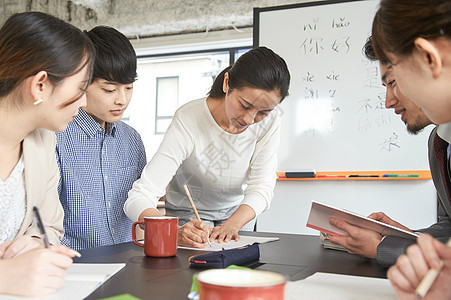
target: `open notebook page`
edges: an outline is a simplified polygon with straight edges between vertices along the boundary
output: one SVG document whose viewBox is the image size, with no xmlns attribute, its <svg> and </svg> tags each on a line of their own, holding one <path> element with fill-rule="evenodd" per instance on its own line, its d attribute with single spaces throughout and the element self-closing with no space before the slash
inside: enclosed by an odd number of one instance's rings
<svg viewBox="0 0 451 300">
<path fill-rule="evenodd" d="M 256 243 L 265 243 L 279 240 L 279 237 L 265 237 L 245 236 L 240 236 L 239 243 L 233 240 L 227 243 L 218 243 L 217 241 L 211 242 L 211 249 L 206 243 L 207 248 L 199 248 L 179 246 L 178 248 L 183 249 L 195 250 L 206 251 L 217 251 L 233 249 L 242 247 Z"/>
<path fill-rule="evenodd" d="M 328 299 L 341 300 L 358 300 L 362 299 L 369 300 L 397 300 L 396 295 L 388 279 L 335 274 L 318 272 L 305 279 L 296 281 L 289 281 L 286 286 L 285 291 L 285 300 L 309 299 L 310 300 Z"/>
<path fill-rule="evenodd" d="M 83 299 L 94 291 L 106 281 L 124 267 L 125 263 L 115 264 L 98 264 L 74 263 L 67 271 L 65 278 L 64 286 L 58 290 L 55 294 L 43 297 L 34 298 L 32 299 L 47 300 L 74 299 Z M 30 299 L 31 298 L 5 295 L 0 295 L 0 300 Z"/>
</svg>

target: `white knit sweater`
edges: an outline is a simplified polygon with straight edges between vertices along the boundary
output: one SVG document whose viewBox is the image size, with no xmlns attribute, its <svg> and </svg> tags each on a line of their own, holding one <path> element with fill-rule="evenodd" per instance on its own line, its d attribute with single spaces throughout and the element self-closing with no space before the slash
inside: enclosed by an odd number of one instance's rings
<svg viewBox="0 0 451 300">
<path fill-rule="evenodd" d="M 277 108 L 273 111 L 261 122 L 251 125 L 244 131 L 238 134 L 232 134 L 225 131 L 217 124 L 207 106 L 206 97 L 188 103 L 179 108 L 174 116 L 172 121 L 157 152 L 144 170 L 140 179 L 135 182 L 124 207 L 124 211 L 131 220 L 137 220 L 142 211 L 148 208 L 155 208 L 160 197 L 166 194 L 166 200 L 173 206 L 192 210 L 182 185 L 187 184 L 199 211 L 205 210 L 209 211 L 229 208 L 242 204 L 248 204 L 258 215 L 268 208 L 272 199 L 276 176 L 275 172 L 280 131 L 280 114 Z"/>
</svg>

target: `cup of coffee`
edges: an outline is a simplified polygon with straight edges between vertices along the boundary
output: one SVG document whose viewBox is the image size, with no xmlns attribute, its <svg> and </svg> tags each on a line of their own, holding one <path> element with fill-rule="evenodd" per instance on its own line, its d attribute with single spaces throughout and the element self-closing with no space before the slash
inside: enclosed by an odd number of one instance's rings
<svg viewBox="0 0 451 300">
<path fill-rule="evenodd" d="M 144 247 L 144 252 L 147 256 L 158 257 L 168 257 L 175 256 L 177 253 L 178 225 L 178 217 L 160 216 L 158 217 L 145 217 L 143 221 L 134 222 L 132 226 L 132 238 L 134 243 L 139 246 Z M 144 229 L 144 243 L 138 242 L 136 238 L 136 225 L 142 225 Z"/>
</svg>

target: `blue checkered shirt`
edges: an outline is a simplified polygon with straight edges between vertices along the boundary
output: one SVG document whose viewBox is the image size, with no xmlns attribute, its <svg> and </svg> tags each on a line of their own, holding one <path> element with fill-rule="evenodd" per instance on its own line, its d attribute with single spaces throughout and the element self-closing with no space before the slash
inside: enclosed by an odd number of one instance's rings
<svg viewBox="0 0 451 300">
<path fill-rule="evenodd" d="M 93 118 L 83 110 L 79 108 L 79 112 L 74 121 L 70 123 L 65 131 L 57 134 L 56 156 L 60 170 L 59 197 L 65 212 L 64 221 L 65 234 L 62 240 L 63 244 L 77 250 L 87 248 L 114 244 L 131 241 L 131 222 L 124 213 L 123 206 L 134 181 L 139 178 L 146 163 L 146 156 L 144 146 L 140 136 L 133 128 L 121 121 L 111 124 L 107 122 L 107 129 L 102 128 Z"/>
</svg>

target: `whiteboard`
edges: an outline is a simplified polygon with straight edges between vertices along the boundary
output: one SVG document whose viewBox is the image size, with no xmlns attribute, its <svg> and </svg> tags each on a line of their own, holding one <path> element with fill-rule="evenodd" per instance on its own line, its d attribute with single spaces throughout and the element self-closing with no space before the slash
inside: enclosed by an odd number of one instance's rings
<svg viewBox="0 0 451 300">
<path fill-rule="evenodd" d="M 292 79 L 288 96 L 279 107 L 283 112 L 281 142 L 278 154 L 278 171 L 286 171 L 304 169 L 315 169 L 319 171 L 375 170 L 428 170 L 427 141 L 432 126 L 415 136 L 407 133 L 405 125 L 392 109 L 385 109 L 385 88 L 381 83 L 378 63 L 368 61 L 362 52 L 363 45 L 370 35 L 373 17 L 378 7 L 379 0 L 368 1 L 323 1 L 276 7 L 254 9 L 254 46 L 266 46 L 272 49 L 287 61 Z"/>
</svg>

